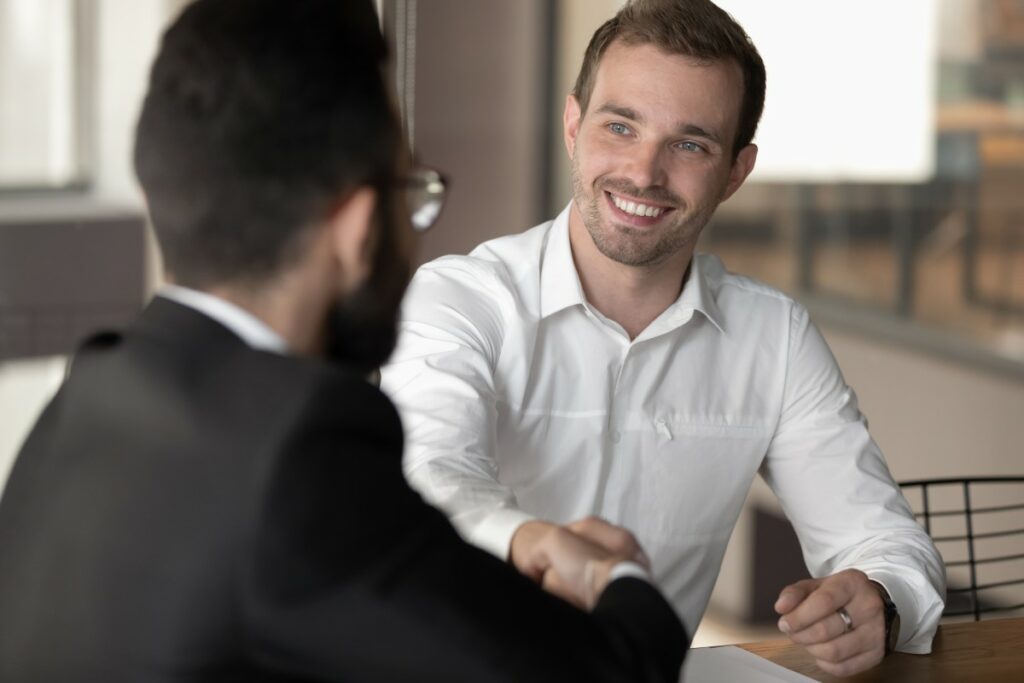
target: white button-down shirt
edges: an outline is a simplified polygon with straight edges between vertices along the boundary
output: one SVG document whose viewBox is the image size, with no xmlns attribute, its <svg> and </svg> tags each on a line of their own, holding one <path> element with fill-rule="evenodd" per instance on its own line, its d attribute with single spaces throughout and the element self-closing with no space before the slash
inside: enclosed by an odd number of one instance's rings
<svg viewBox="0 0 1024 683">
<path fill-rule="evenodd" d="M 407 437 L 406 472 L 414 487 L 447 512 L 465 538 L 505 558 L 514 529 L 534 516 L 564 523 L 593 513 L 632 530 L 652 559 L 655 578 L 691 630 L 697 626 L 706 606 L 732 529 L 755 474 L 760 472 L 779 498 L 798 534 L 810 572 L 819 577 L 855 566 L 886 587 L 902 615 L 900 650 L 927 653 L 942 609 L 945 571 L 933 544 L 911 515 L 827 346 L 803 307 L 785 295 L 753 280 L 728 273 L 714 256 L 695 255 L 682 295 L 635 339 L 587 303 L 570 252 L 567 209 L 555 221 L 483 244 L 467 256 L 444 257 L 419 268 L 405 300 L 399 347 L 383 373 L 383 388 L 399 406 Z"/>
</svg>

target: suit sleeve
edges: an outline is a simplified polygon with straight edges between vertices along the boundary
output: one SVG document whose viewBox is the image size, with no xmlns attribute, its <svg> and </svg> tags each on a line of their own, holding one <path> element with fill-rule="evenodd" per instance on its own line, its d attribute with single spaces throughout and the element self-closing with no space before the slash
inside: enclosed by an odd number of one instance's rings
<svg viewBox="0 0 1024 683">
<path fill-rule="evenodd" d="M 687 637 L 676 615 L 654 587 L 638 579 L 621 579 L 610 584 L 591 615 L 545 593 L 506 564 L 462 541 L 445 518 L 408 487 L 401 470 L 401 429 L 394 409 L 381 393 L 361 381 L 336 382 L 311 397 L 305 416 L 285 444 L 259 507 L 251 556 L 243 569 L 241 608 L 249 656 L 260 665 L 291 675 L 365 681 L 677 681 Z"/>
</svg>

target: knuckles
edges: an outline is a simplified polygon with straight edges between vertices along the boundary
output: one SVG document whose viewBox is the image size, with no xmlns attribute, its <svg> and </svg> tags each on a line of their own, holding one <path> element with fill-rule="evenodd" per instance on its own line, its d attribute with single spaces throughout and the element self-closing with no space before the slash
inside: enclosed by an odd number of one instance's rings
<svg viewBox="0 0 1024 683">
<path fill-rule="evenodd" d="M 824 621 L 820 621 L 809 629 L 810 642 L 823 642 L 830 639 L 830 635 L 828 626 Z"/>
</svg>

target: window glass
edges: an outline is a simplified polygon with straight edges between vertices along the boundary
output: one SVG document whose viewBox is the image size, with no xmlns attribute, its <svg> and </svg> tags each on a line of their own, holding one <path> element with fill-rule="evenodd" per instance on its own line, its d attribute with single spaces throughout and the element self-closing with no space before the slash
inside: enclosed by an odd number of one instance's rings
<svg viewBox="0 0 1024 683">
<path fill-rule="evenodd" d="M 74 0 L 0 0 L 0 188 L 11 188 L 64 186 L 81 179 L 83 158 L 81 147 L 84 142 L 78 134 L 81 122 L 79 95 L 81 62 L 76 58 L 81 36 L 77 32 L 80 8 Z"/>
<path fill-rule="evenodd" d="M 719 0 L 748 30 L 763 53 L 768 69 L 769 96 L 759 142 L 759 168 L 741 191 L 722 207 L 705 234 L 702 248 L 719 254 L 730 269 L 755 276 L 807 299 L 839 305 L 854 304 L 922 324 L 934 332 L 965 339 L 999 355 L 1024 361 L 1024 3 L 1020 0 L 862 0 L 855 2 Z"/>
</svg>

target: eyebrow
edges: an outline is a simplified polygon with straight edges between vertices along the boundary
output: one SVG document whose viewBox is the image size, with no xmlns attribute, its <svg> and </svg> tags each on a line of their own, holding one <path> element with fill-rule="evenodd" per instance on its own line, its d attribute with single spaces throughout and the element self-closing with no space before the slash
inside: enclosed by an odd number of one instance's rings
<svg viewBox="0 0 1024 683">
<path fill-rule="evenodd" d="M 611 114 L 639 123 L 644 123 L 644 117 L 633 109 L 628 107 L 617 105 L 613 103 L 605 103 L 596 110 L 596 113 L 602 113 Z M 712 131 L 691 123 L 684 123 L 677 126 L 676 130 L 677 134 L 701 137 L 717 144 L 722 144 L 718 135 Z"/>
</svg>

